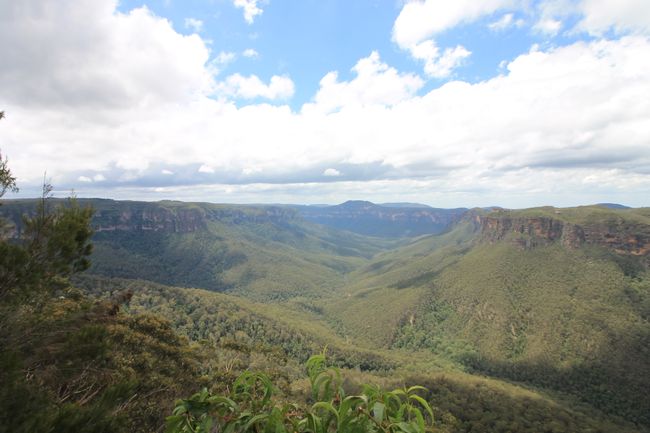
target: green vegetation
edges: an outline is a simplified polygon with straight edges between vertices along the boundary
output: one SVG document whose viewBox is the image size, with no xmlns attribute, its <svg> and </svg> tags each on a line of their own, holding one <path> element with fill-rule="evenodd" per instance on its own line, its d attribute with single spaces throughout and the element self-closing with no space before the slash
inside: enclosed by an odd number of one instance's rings
<svg viewBox="0 0 650 433">
<path fill-rule="evenodd" d="M 147 203 L 139 202 L 117 202 L 110 200 L 80 200 L 80 204 L 92 206 L 96 211 L 92 224 L 95 229 L 93 263 L 90 273 L 107 277 L 148 280 L 168 285 L 198 287 L 216 291 L 227 291 L 265 302 L 285 300 L 296 296 L 323 297 L 345 283 L 346 274 L 364 264 L 377 252 L 403 241 L 370 238 L 304 222 L 292 209 L 276 207 L 230 206 L 201 203 L 188 204 L 176 202 Z M 24 231 L 21 215 L 34 213 L 36 203 L 32 201 L 12 201 L 5 206 L 2 212 L 15 223 L 18 235 Z"/>
<path fill-rule="evenodd" d="M 148 314 L 133 316 L 120 314 L 120 302 L 97 302 L 88 299 L 68 283 L 71 276 L 89 267 L 92 208 L 82 208 L 73 198 L 54 209 L 50 209 L 49 194 L 52 188 L 45 183 L 42 197 L 31 216 L 25 216 L 21 222 L 24 228 L 22 236 L 9 242 L 0 238 L 0 432 L 22 433 L 47 432 L 151 432 L 157 429 L 173 398 L 202 382 L 199 368 L 201 355 L 173 331 L 169 322 Z M 10 172 L 3 165 L 2 181 L 7 190 L 12 189 L 13 179 Z"/>
<path fill-rule="evenodd" d="M 332 362 L 341 367 L 378 371 L 388 371 L 394 368 L 396 361 L 380 352 L 359 347 L 342 338 L 329 329 L 326 321 L 315 319 L 310 312 L 302 312 L 279 305 L 252 302 L 241 297 L 195 289 L 176 288 L 139 280 L 121 280 L 84 276 L 76 280 L 79 286 L 86 288 L 87 292 L 107 300 L 117 297 L 120 293 L 129 292 L 132 296 L 127 310 L 132 314 L 154 313 L 169 320 L 177 331 L 194 341 L 221 348 L 250 348 L 261 352 L 276 351 L 298 363 L 304 362 L 314 353 L 328 345 Z M 300 375 L 293 375 L 296 380 Z"/>
<path fill-rule="evenodd" d="M 29 305 L 23 305 L 16 311 L 3 310 L 2 329 L 1 374 L 0 409 L 1 432 L 116 432 L 120 431 L 147 432 L 155 430 L 175 397 L 192 389 L 201 382 L 199 357 L 182 338 L 178 337 L 167 322 L 151 315 L 133 317 L 114 313 L 114 305 L 106 303 L 96 304 L 82 298 L 76 299 L 53 300 L 37 311 Z"/>
<path fill-rule="evenodd" d="M 274 386 L 265 374 L 246 372 L 236 379 L 228 396 L 212 395 L 205 390 L 185 400 L 178 401 L 172 416 L 167 417 L 167 433 L 210 432 L 215 426 L 217 431 L 240 432 L 301 432 L 324 433 L 332 432 L 349 433 L 379 432 L 388 433 L 424 433 L 433 419 L 433 412 L 430 406 L 417 392 L 427 390 L 419 385 L 387 392 L 377 387 L 366 385 L 362 394 L 347 396 L 342 386 L 342 377 L 339 369 L 326 367 L 324 354 L 310 357 L 306 364 L 311 390 L 311 406 L 305 407 L 292 403 L 278 405 L 272 401 Z"/>
<path fill-rule="evenodd" d="M 640 208 L 618 209 L 607 208 L 602 206 L 583 206 L 572 208 L 556 208 L 548 206 L 546 207 L 532 208 L 519 210 L 496 210 L 489 215 L 496 217 L 508 217 L 513 218 L 524 217 L 538 218 L 542 217 L 551 218 L 561 221 L 580 225 L 599 224 L 603 225 L 614 224 L 620 224 L 634 227 L 641 230 L 639 234 L 644 233 L 648 233 L 647 228 L 650 223 L 650 208 Z"/>
<path fill-rule="evenodd" d="M 117 202 L 109 200 L 51 200 L 47 185 L 40 201 L 10 201 L 0 211 L 12 221 L 0 249 L 0 432 L 159 432 L 168 416 L 168 431 L 256 431 L 463 432 L 636 432 L 650 429 L 650 362 L 650 277 L 645 249 L 650 229 L 648 209 L 615 210 L 596 207 L 485 212 L 477 210 L 443 235 L 391 240 L 370 238 L 306 223 L 289 208 L 200 204 Z M 477 214 L 516 223 L 514 229 L 496 235 L 477 225 Z M 585 239 L 569 243 L 564 236 L 546 236 L 539 227 L 555 229 L 563 224 L 577 225 Z M 0 168 L 3 194 L 16 186 L 5 159 Z M 322 357 L 310 357 L 327 346 L 334 369 L 326 368 Z M 91 234 L 94 242 L 93 265 L 89 264 Z M 308 381 L 301 366 L 307 360 Z"/>
<path fill-rule="evenodd" d="M 472 232 L 468 222 L 441 236 L 424 238 L 412 244 L 378 256 L 369 264 L 354 273 L 355 279 L 345 289 L 345 297 L 328 301 L 324 308 L 326 313 L 337 318 L 353 338 L 372 341 L 377 345 L 408 350 L 428 350 L 436 356 L 456 361 L 467 370 L 526 383 L 537 387 L 569 393 L 607 412 L 647 426 L 649 422 L 650 402 L 646 391 L 650 385 L 648 304 L 650 275 L 644 269 L 643 257 L 616 252 L 599 245 L 565 246 L 558 242 L 539 241 L 535 247 L 524 247 L 519 238 L 531 235 L 514 233 L 488 243 Z M 592 207 L 559 211 L 585 224 L 601 215 L 615 215 L 617 229 L 635 232 L 642 240 L 650 225 L 637 228 L 648 211 L 644 209 L 617 211 Z M 489 215 L 527 215 L 533 219 L 541 216 L 533 210 L 516 212 L 500 211 Z M 387 327 L 364 327 L 380 314 Z M 602 220 L 603 231 L 613 230 L 611 220 Z"/>
</svg>

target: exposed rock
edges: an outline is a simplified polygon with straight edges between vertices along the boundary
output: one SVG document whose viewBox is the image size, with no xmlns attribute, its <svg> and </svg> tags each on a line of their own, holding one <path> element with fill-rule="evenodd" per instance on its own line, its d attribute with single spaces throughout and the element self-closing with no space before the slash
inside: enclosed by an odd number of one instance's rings
<svg viewBox="0 0 650 433">
<path fill-rule="evenodd" d="M 205 213 L 200 209 L 184 209 L 172 210 L 158 207 L 154 209 L 132 210 L 128 209 L 117 212 L 111 209 L 103 210 L 99 210 L 96 214 L 93 220 L 93 227 L 96 232 L 115 231 L 133 231 L 137 230 L 148 231 L 158 231 L 174 233 L 187 233 L 196 231 L 205 227 L 206 222 Z"/>
<path fill-rule="evenodd" d="M 528 249 L 558 241 L 564 246 L 570 248 L 577 248 L 585 244 L 605 247 L 619 254 L 637 256 L 650 260 L 650 230 L 647 226 L 641 231 L 638 225 L 628 223 L 623 219 L 611 219 L 596 223 L 574 224 L 551 217 L 521 217 L 482 215 L 474 215 L 473 219 L 476 229 L 480 232 L 479 241 L 492 243 L 503 240 L 510 240 L 524 249 Z"/>
<path fill-rule="evenodd" d="M 213 207 L 208 205 L 204 207 L 178 208 L 154 207 L 150 206 L 144 209 L 134 208 L 129 208 L 121 210 L 113 209 L 99 209 L 93 220 L 93 226 L 97 232 L 121 230 L 127 230 L 159 231 L 174 233 L 189 233 L 204 229 L 210 221 L 227 221 L 233 224 L 241 224 L 247 222 L 262 223 L 267 222 L 278 223 L 295 217 L 295 211 L 275 207 L 253 208 L 245 209 L 234 207 Z"/>
<path fill-rule="evenodd" d="M 91 223 L 94 231 L 98 233 L 120 231 L 144 231 L 170 233 L 190 233 L 205 229 L 210 221 L 223 221 L 232 224 L 242 224 L 247 222 L 283 224 L 297 217 L 296 210 L 274 206 L 244 206 L 216 205 L 204 203 L 179 205 L 173 202 L 161 202 L 157 203 L 145 202 L 118 201 L 102 199 L 78 199 L 80 206 L 90 205 L 94 208 L 95 213 Z M 24 229 L 22 215 L 32 215 L 35 211 L 37 200 L 25 200 L 18 202 L 9 202 L 0 209 L 0 216 L 4 216 L 8 221 L 5 227 L 5 236 L 12 238 L 20 238 Z M 65 202 L 55 199 L 53 205 Z"/>
<path fill-rule="evenodd" d="M 370 236 L 387 237 L 415 236 L 441 233 L 460 219 L 467 209 L 463 208 L 455 209 L 439 209 L 417 205 L 417 207 L 410 207 L 406 204 L 395 206 L 378 205 L 367 201 L 353 200 L 334 206 L 299 206 L 295 207 L 303 218 L 309 221 Z"/>
</svg>

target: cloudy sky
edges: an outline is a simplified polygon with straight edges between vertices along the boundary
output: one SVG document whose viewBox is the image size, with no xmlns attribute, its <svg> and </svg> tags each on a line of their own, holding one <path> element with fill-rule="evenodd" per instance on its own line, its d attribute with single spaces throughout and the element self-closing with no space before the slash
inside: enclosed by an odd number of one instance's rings
<svg viewBox="0 0 650 433">
<path fill-rule="evenodd" d="M 439 207 L 502 205 L 510 208 L 544 205 L 568 206 L 608 201 L 638 206 L 650 206 L 650 1 L 646 0 L 155 0 L 0 0 L 0 107 L 7 115 L 0 123 L 0 146 L 25 196 L 36 195 L 45 172 L 62 196 L 72 188 L 80 196 L 154 200 L 169 199 L 248 203 L 335 203 L 350 199 L 421 202 Z"/>
</svg>

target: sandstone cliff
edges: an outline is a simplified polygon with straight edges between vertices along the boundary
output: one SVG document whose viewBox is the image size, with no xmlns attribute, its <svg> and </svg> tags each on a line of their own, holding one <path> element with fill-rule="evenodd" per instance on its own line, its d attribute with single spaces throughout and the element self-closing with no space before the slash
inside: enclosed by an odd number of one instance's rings
<svg viewBox="0 0 650 433">
<path fill-rule="evenodd" d="M 569 221 L 562 217 L 562 210 L 554 210 L 558 217 L 544 216 L 520 216 L 516 212 L 498 211 L 483 215 L 478 213 L 472 216 L 473 222 L 479 234 L 479 241 L 492 243 L 503 240 L 508 240 L 518 245 L 524 249 L 528 249 L 554 242 L 558 242 L 569 248 L 577 248 L 583 245 L 592 245 L 601 246 L 619 254 L 642 257 L 646 263 L 650 262 L 650 225 L 627 218 L 623 215 L 609 215 L 603 218 L 591 218 L 587 217 L 582 221 Z"/>
<path fill-rule="evenodd" d="M 272 206 L 259 206 L 217 205 L 205 203 L 189 204 L 177 202 L 136 202 L 99 199 L 78 199 L 80 206 L 92 206 L 96 212 L 91 223 L 95 232 L 136 231 L 146 231 L 168 233 L 190 233 L 205 229 L 210 221 L 219 221 L 237 225 L 249 222 L 256 223 L 269 223 L 280 224 L 298 217 L 294 210 Z M 30 215 L 35 212 L 36 200 L 26 200 L 18 202 L 10 202 L 0 210 L 0 215 L 7 219 L 8 223 L 4 230 L 7 237 L 13 238 L 20 237 L 24 228 L 21 215 Z M 63 204 L 64 200 L 53 200 L 52 206 Z"/>
</svg>

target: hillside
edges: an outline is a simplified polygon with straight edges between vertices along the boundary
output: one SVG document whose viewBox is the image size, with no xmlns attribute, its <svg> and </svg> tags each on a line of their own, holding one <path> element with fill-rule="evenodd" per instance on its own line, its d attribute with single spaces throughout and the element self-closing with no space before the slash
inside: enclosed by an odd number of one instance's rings
<svg viewBox="0 0 650 433">
<path fill-rule="evenodd" d="M 645 392 L 650 386 L 650 336 L 649 209 L 612 209 L 599 206 L 566 209 L 542 208 L 513 211 L 495 208 L 470 210 L 439 234 L 410 237 L 392 237 L 408 223 L 397 218 L 386 236 L 370 237 L 304 220 L 297 209 L 285 206 L 251 206 L 172 202 L 146 203 L 94 199 L 78 201 L 95 208 L 92 267 L 72 280 L 88 296 L 110 305 L 128 293 L 129 303 L 120 307 L 119 322 L 152 315 L 189 342 L 188 363 L 203 363 L 183 387 L 208 380 L 228 381 L 246 367 L 270 372 L 287 395 L 304 400 L 301 363 L 327 346 L 332 362 L 345 369 L 348 387 L 365 380 L 383 384 L 420 383 L 430 387 L 429 400 L 435 404 L 438 429 L 451 432 L 490 431 L 649 431 L 650 403 Z M 24 231 L 19 215 L 33 213 L 35 201 L 7 201 L 0 211 L 14 221 L 8 231 L 15 240 Z M 374 210 L 374 204 L 349 203 L 343 207 Z M 143 356 L 156 358 L 155 349 L 146 348 Z M 102 319 L 110 329 L 114 319 L 109 315 Z"/>
<path fill-rule="evenodd" d="M 170 285 L 193 286 L 212 290 L 235 292 L 257 299 L 272 300 L 300 296 L 318 297 L 342 285 L 346 274 L 364 263 L 376 253 L 400 241 L 366 237 L 306 222 L 291 208 L 272 206 L 241 206 L 201 203 L 161 202 L 155 203 L 81 199 L 80 205 L 93 207 L 95 214 L 92 221 L 94 250 L 92 267 L 88 273 L 109 277 L 142 279 Z M 20 236 L 22 228 L 20 215 L 33 213 L 36 201 L 9 201 L 0 209 L 15 225 L 11 231 L 12 237 Z"/>
<path fill-rule="evenodd" d="M 193 341 L 218 348 L 211 362 L 215 367 L 225 368 L 224 378 L 233 377 L 234 371 L 244 368 L 271 372 L 284 391 L 302 400 L 301 363 L 311 354 L 319 351 L 326 345 L 329 358 L 336 364 L 343 367 L 349 392 L 357 392 L 358 382 L 369 382 L 387 387 L 399 387 L 402 383 L 425 385 L 429 390 L 427 397 L 434 407 L 437 431 L 460 432 L 479 430 L 531 432 L 555 431 L 635 432 L 634 426 L 616 418 L 612 419 L 566 396 L 550 395 L 497 380 L 478 377 L 464 372 L 443 359 L 429 353 L 394 349 L 379 349 L 375 346 L 361 344 L 334 334 L 320 311 L 315 311 L 314 305 L 299 300 L 285 305 L 255 303 L 230 295 L 199 290 L 163 286 L 144 281 L 106 279 L 98 280 L 94 277 L 84 277 L 79 280 L 93 295 L 110 298 L 126 289 L 134 293 L 128 307 L 129 314 L 136 316 L 153 313 L 167 318 L 178 332 Z"/>
<path fill-rule="evenodd" d="M 650 351 L 650 275 L 648 271 L 650 222 L 648 209 L 613 210 L 596 207 L 570 209 L 541 208 L 516 211 L 472 212 L 452 231 L 441 236 L 426 237 L 410 245 L 377 256 L 373 262 L 356 271 L 341 299 L 331 300 L 325 311 L 340 319 L 345 327 L 383 346 L 411 349 L 427 349 L 455 360 L 477 371 L 573 393 L 606 410 L 643 423 L 649 424 L 650 403 L 645 391 L 650 385 Z M 391 326 L 383 328 L 361 327 L 382 311 Z"/>
</svg>

